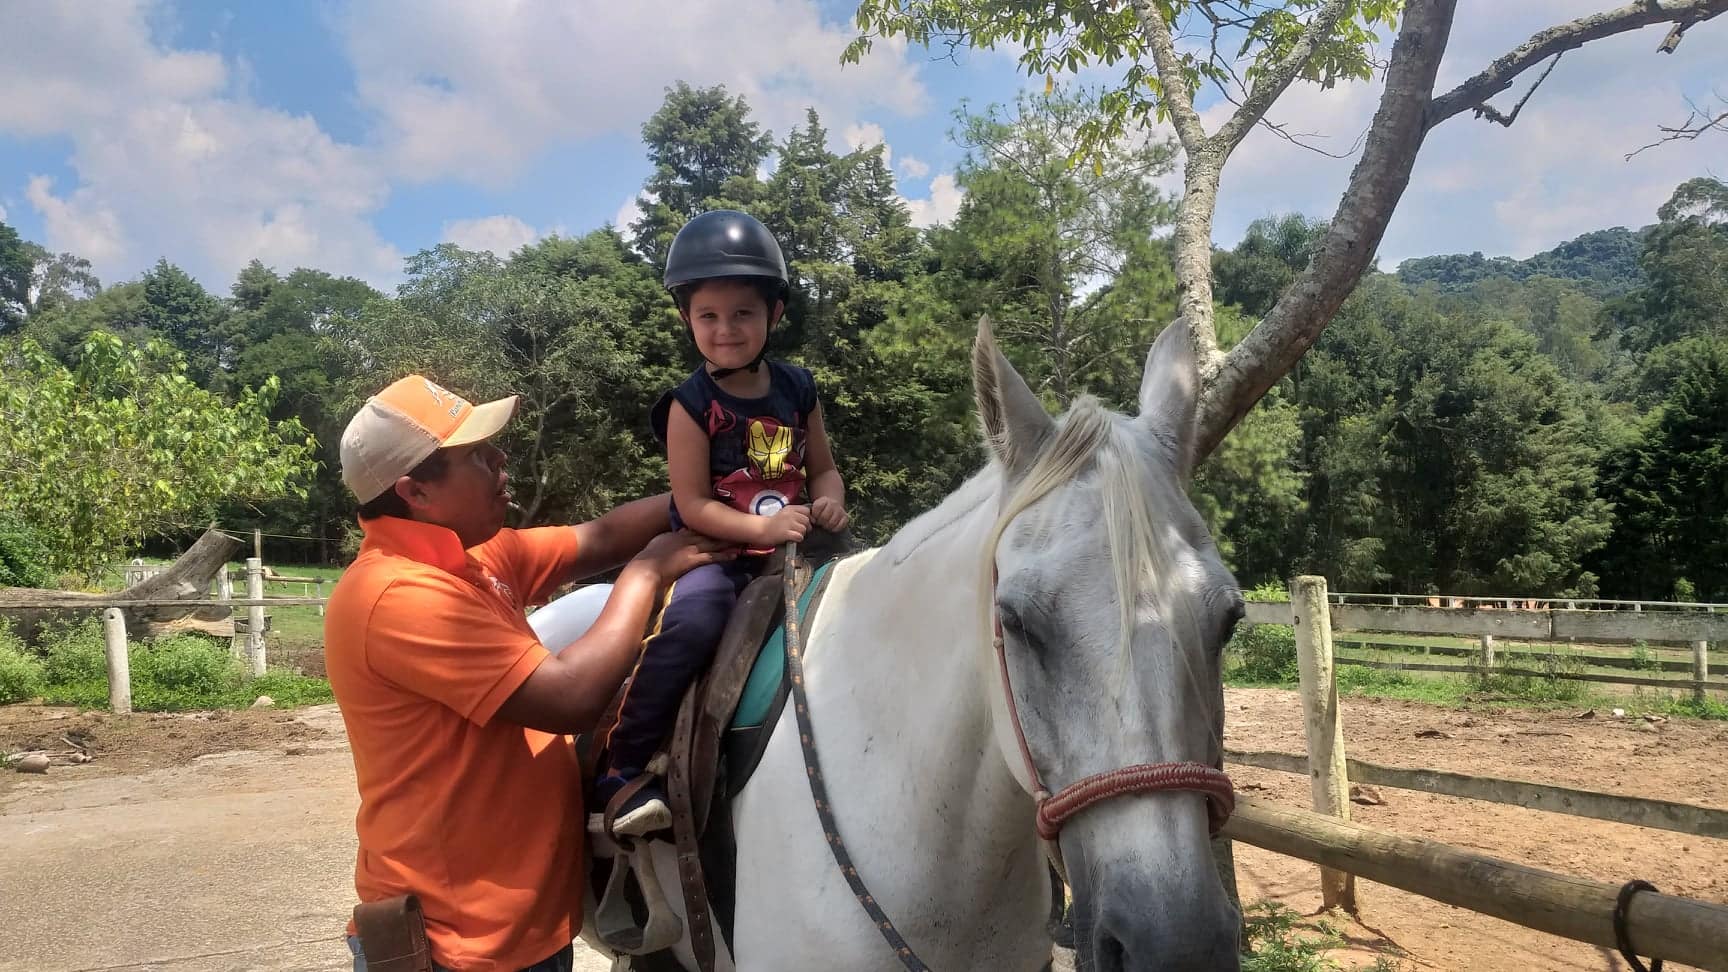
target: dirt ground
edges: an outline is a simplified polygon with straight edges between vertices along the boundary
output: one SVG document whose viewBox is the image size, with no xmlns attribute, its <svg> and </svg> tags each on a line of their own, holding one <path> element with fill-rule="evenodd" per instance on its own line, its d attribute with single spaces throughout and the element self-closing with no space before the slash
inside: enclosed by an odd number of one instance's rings
<svg viewBox="0 0 1728 972">
<path fill-rule="evenodd" d="M 338 713 L 330 705 L 303 710 L 119 717 L 32 706 L 0 707 L 0 753 L 40 748 L 63 754 L 46 776 L 0 772 L 0 846 L 27 849 L 0 871 L 0 922 L 12 940 L 0 950 L 0 972 L 64 969 L 341 969 L 340 927 L 351 897 L 353 785 Z M 1390 764 L 1511 777 L 1728 808 L 1728 724 L 1612 718 L 1608 713 L 1451 710 L 1393 700 L 1348 698 L 1343 701 L 1346 747 L 1352 757 Z M 1531 865 L 1616 883 L 1638 876 L 1669 892 L 1728 904 L 1728 842 L 1380 787 L 1386 806 L 1352 806 L 1353 819 L 1381 829 L 1432 838 Z M 1361 881 L 1362 920 L 1339 923 L 1351 946 L 1334 956 L 1347 965 L 1365 965 L 1386 954 L 1407 969 L 1617 969 L 1622 963 L 1611 954 Z M 1228 690 L 1228 742 L 1232 747 L 1301 753 L 1303 745 L 1298 697 L 1280 690 Z M 1308 915 L 1319 907 L 1315 866 L 1238 844 L 1238 875 L 1244 901 L 1273 897 Z M 1233 772 L 1241 791 L 1306 807 L 1308 782 L 1300 776 L 1238 767 Z M 70 764 L 73 752 L 88 753 L 91 762 Z"/>
<path fill-rule="evenodd" d="M 1372 762 L 1514 778 L 1728 809 L 1728 778 L 1719 770 L 1728 753 L 1728 723 L 1614 718 L 1604 710 L 1582 719 L 1582 711 L 1452 710 L 1402 701 L 1352 697 L 1341 700 L 1347 755 Z M 1728 842 L 1575 817 L 1380 787 L 1385 806 L 1351 805 L 1353 820 L 1382 830 L 1427 837 L 1517 862 L 1617 884 L 1632 878 L 1648 880 L 1665 892 L 1728 904 Z M 1414 968 L 1623 969 L 1618 955 L 1528 930 L 1372 883 L 1357 882 L 1363 920 L 1342 925 L 1352 944 L 1351 961 L 1366 965 L 1381 951 Z M 1227 740 L 1234 748 L 1305 752 L 1297 694 L 1268 689 L 1227 690 Z M 1242 899 L 1275 898 L 1306 914 L 1320 907 L 1316 866 L 1237 844 L 1238 875 Z M 1308 780 L 1295 775 L 1238 766 L 1231 770 L 1241 791 L 1292 804 L 1309 806 Z"/>
</svg>

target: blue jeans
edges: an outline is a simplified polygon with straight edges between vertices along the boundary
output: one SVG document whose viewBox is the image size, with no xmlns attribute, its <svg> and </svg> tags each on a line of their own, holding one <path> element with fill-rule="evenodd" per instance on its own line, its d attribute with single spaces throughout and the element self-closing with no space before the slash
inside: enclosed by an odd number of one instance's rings
<svg viewBox="0 0 1728 972">
<path fill-rule="evenodd" d="M 567 945 L 557 953 L 550 957 L 524 969 L 520 972 L 573 972 L 573 946 Z M 353 972 L 366 972 L 367 968 L 358 937 L 348 935 L 347 943 L 353 957 Z M 435 966 L 440 972 L 444 972 L 443 967 Z"/>
</svg>

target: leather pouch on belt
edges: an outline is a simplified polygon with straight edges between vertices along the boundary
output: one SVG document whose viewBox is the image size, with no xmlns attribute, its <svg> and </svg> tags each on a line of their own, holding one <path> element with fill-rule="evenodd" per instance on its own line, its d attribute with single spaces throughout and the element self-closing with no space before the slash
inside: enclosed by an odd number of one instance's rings
<svg viewBox="0 0 1728 972">
<path fill-rule="evenodd" d="M 412 894 L 357 905 L 352 913 L 368 972 L 434 972 L 423 913 L 418 899 Z"/>
</svg>

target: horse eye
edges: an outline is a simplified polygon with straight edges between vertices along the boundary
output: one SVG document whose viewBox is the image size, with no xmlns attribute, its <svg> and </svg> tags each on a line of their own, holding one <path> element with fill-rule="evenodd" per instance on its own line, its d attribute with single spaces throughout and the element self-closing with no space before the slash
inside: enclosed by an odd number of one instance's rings
<svg viewBox="0 0 1728 972">
<path fill-rule="evenodd" d="M 1221 636 L 1218 642 L 1220 650 L 1231 641 L 1239 624 L 1245 617 L 1246 612 L 1244 603 L 1238 600 L 1234 602 L 1224 618 Z"/>
</svg>

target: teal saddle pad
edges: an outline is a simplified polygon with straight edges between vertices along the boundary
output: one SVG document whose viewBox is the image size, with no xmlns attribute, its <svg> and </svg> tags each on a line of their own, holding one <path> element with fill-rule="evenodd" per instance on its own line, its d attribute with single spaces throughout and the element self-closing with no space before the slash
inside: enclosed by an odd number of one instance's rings
<svg viewBox="0 0 1728 972">
<path fill-rule="evenodd" d="M 762 646 L 741 694 L 729 728 L 735 730 L 755 728 L 761 726 L 776 698 L 785 677 L 785 629 L 783 623 L 772 630 Z M 798 602 L 798 613 L 801 623 L 808 619 L 812 597 L 820 587 L 826 573 L 832 569 L 835 561 L 830 561 L 815 569 Z"/>
</svg>

